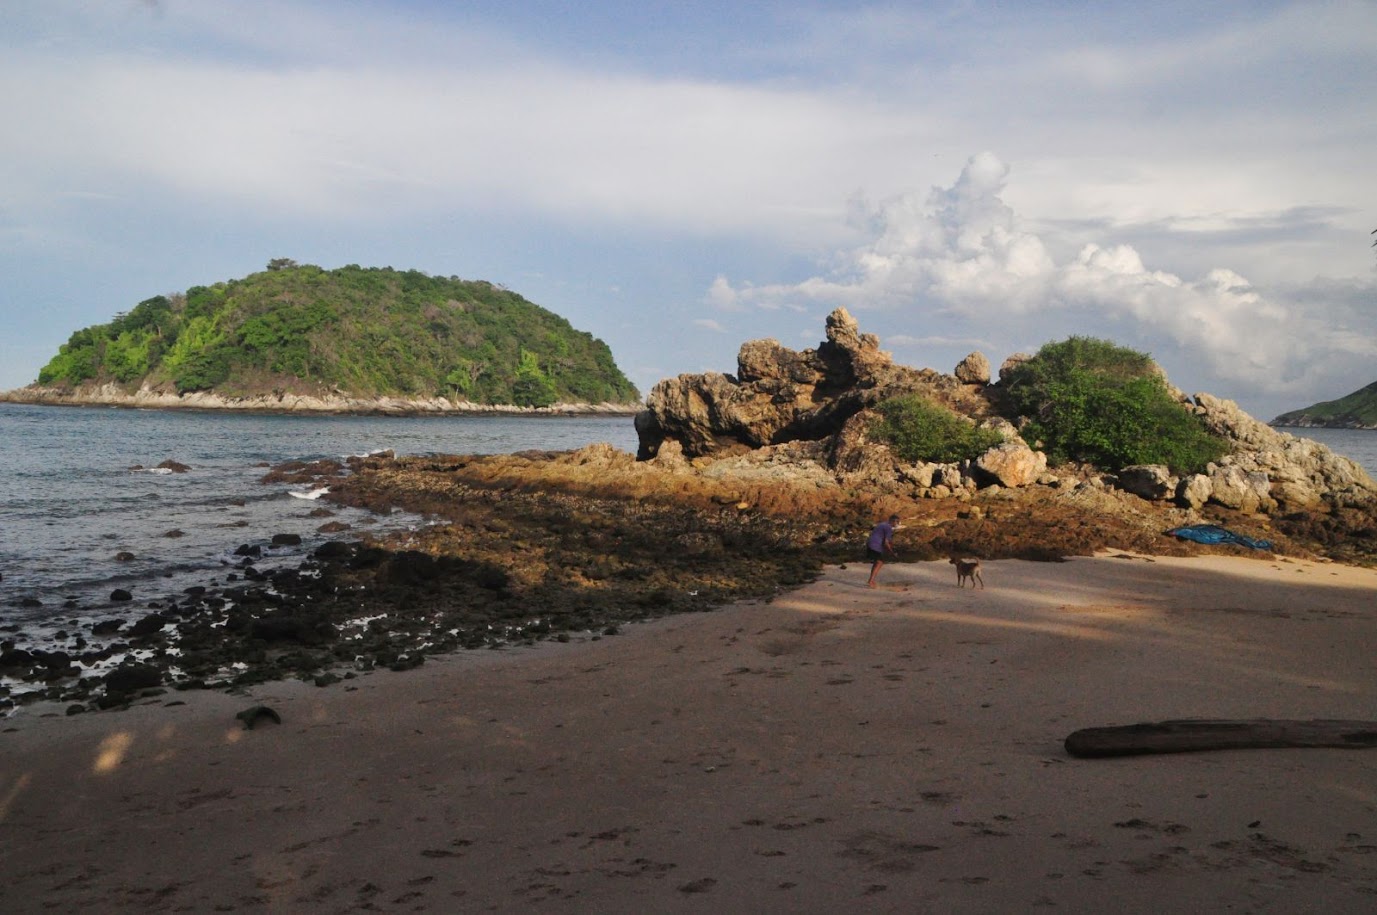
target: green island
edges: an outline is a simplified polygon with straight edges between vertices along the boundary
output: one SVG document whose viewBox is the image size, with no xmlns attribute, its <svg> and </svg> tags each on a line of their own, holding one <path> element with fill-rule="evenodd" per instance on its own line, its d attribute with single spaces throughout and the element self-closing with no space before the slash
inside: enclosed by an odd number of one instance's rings
<svg viewBox="0 0 1377 915">
<path fill-rule="evenodd" d="M 1336 400 L 1321 402 L 1305 408 L 1284 413 L 1274 419 L 1271 424 L 1275 426 L 1368 429 L 1377 429 L 1377 381 Z"/>
<path fill-rule="evenodd" d="M 561 404 L 628 406 L 640 400 L 638 391 L 617 366 L 607 345 L 558 315 L 498 285 L 418 272 L 350 265 L 330 270 L 281 258 L 247 277 L 146 299 L 109 322 L 77 330 L 40 372 L 35 386 L 11 394 L 41 399 L 48 394 L 75 402 L 92 393 L 156 396 L 168 400 L 206 394 L 242 403 L 287 395 L 332 400 L 353 399 L 445 400 L 460 404 L 542 409 Z"/>
</svg>

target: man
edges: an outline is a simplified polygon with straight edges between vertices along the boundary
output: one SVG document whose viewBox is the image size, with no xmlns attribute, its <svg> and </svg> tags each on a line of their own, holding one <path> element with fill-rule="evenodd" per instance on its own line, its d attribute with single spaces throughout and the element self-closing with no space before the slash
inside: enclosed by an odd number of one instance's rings
<svg viewBox="0 0 1377 915">
<path fill-rule="evenodd" d="M 873 589 L 877 587 L 876 581 L 878 573 L 882 566 L 885 553 L 894 554 L 892 539 L 900 518 L 897 514 L 892 514 L 888 520 L 877 523 L 870 533 L 866 546 L 866 556 L 873 561 L 867 587 Z"/>
</svg>

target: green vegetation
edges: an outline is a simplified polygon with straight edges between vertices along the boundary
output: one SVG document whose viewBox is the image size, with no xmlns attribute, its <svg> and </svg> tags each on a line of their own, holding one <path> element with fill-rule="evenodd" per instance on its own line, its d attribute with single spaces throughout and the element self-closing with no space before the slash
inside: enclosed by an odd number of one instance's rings
<svg viewBox="0 0 1377 915">
<path fill-rule="evenodd" d="M 1309 426 L 1351 428 L 1377 428 L 1377 381 L 1337 400 L 1318 403 L 1304 409 L 1285 413 L 1277 417 L 1272 424 L 1282 426 Z"/>
<path fill-rule="evenodd" d="M 492 284 L 353 265 L 330 271 L 278 257 L 265 270 L 242 279 L 147 299 L 109 323 L 78 330 L 39 373 L 40 385 L 73 387 L 85 383 L 116 383 L 132 390 L 142 384 L 186 392 L 210 390 L 234 397 L 282 391 L 303 394 L 345 393 L 351 396 L 446 397 L 478 403 L 544 407 L 556 402 L 630 403 L 640 399 L 637 391 L 616 365 L 606 344 L 522 297 Z"/>
<path fill-rule="evenodd" d="M 1003 441 L 1003 437 L 995 430 L 977 427 L 959 415 L 916 394 L 910 394 L 885 401 L 876 406 L 878 417 L 870 431 L 874 437 L 889 444 L 902 460 L 909 462 L 952 463 L 974 458 Z"/>
<path fill-rule="evenodd" d="M 1137 464 L 1164 464 L 1177 473 L 1196 472 L 1228 451 L 1225 441 L 1209 433 L 1198 419 L 1172 396 L 1149 356 L 1095 338 L 1075 337 L 1043 346 L 1033 358 L 1014 369 L 1004 381 L 1011 410 L 1030 421 L 1022 435 L 1031 442 L 1039 440 L 1053 462 L 1062 463 L 1073 460 L 1088 462 L 1110 471 Z"/>
</svg>

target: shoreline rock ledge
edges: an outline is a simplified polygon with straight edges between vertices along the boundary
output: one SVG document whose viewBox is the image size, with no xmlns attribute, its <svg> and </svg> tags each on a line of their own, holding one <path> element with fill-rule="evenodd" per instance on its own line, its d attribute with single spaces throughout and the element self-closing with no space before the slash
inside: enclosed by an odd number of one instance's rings
<svg viewBox="0 0 1377 915">
<path fill-rule="evenodd" d="M 213 392 L 176 393 L 145 386 L 131 393 L 112 383 L 86 388 L 65 389 L 33 385 L 0 393 L 0 402 L 49 406 L 100 406 L 143 409 L 220 410 L 283 413 L 422 415 L 429 414 L 595 415 L 632 415 L 642 409 L 640 404 L 589 403 L 557 403 L 547 407 L 482 404 L 445 398 L 357 397 L 340 394 L 311 395 L 280 391 L 258 395 L 228 396 Z"/>
</svg>

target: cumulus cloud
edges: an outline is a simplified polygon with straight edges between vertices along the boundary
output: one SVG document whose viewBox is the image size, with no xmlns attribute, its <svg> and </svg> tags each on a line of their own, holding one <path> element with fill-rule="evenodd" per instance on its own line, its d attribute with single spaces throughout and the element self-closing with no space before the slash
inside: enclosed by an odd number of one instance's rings
<svg viewBox="0 0 1377 915">
<path fill-rule="evenodd" d="M 1377 357 L 1377 342 L 1371 317 L 1364 333 L 1339 327 L 1325 298 L 1297 289 L 1283 302 L 1231 269 L 1216 267 L 1193 279 L 1150 267 L 1131 245 L 1087 243 L 1073 256 L 1057 260 L 1047 239 L 1029 229 L 1002 199 L 1011 169 L 992 153 L 972 156 L 953 185 L 923 194 L 907 193 L 863 210 L 867 241 L 838 255 L 832 270 L 793 284 L 756 285 L 720 277 L 713 284 L 712 298 L 741 306 L 775 307 L 790 302 L 833 304 L 907 314 L 996 331 L 1007 322 L 1036 320 L 1049 330 L 1056 328 L 1074 331 L 1088 323 L 1112 328 L 1114 339 L 1132 346 L 1142 340 L 1161 341 L 1193 360 L 1202 360 L 1213 377 L 1279 391 L 1321 371 L 1331 359 L 1350 365 Z M 890 341 L 916 342 L 919 338 L 901 334 Z"/>
<path fill-rule="evenodd" d="M 692 323 L 696 326 L 719 333 L 725 333 L 726 329 L 717 321 L 713 319 L 695 319 Z"/>
</svg>

